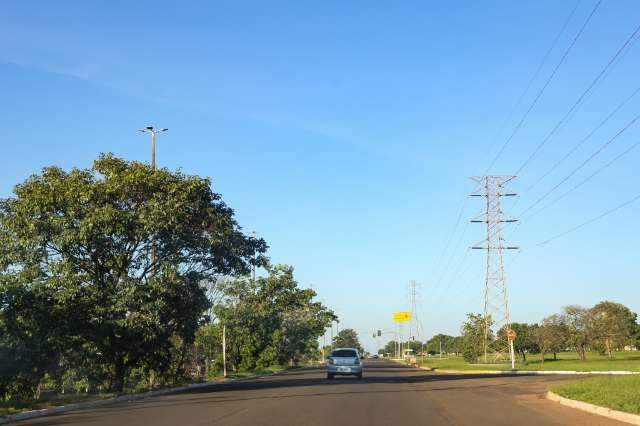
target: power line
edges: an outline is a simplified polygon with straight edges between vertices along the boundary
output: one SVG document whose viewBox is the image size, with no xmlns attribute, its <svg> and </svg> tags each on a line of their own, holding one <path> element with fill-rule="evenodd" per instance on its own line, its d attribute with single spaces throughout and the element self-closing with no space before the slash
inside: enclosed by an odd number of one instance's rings
<svg viewBox="0 0 640 426">
<path fill-rule="evenodd" d="M 565 154 L 562 158 L 552 165 L 553 166 L 531 185 L 527 188 L 527 192 L 531 190 L 551 173 L 556 170 L 558 166 L 562 164 L 567 159 L 572 155 L 581 147 L 603 126 L 629 102 L 633 98 L 640 92 L 640 87 L 638 87 L 612 111 L 588 134 L 583 138 Z"/>
<path fill-rule="evenodd" d="M 611 138 L 593 153 L 579 165 L 575 168 L 558 183 L 549 190 L 542 196 L 520 213 L 518 217 L 522 217 L 526 213 L 545 199 L 559 187 L 567 181 L 583 168 L 598 155 L 618 138 L 623 133 L 636 123 L 640 118 L 640 114 L 638 114 Z"/>
<path fill-rule="evenodd" d="M 601 219 L 616 212 L 621 209 L 630 205 L 640 199 L 640 194 L 639 194 L 627 201 L 599 215 L 576 226 L 554 236 L 537 244 L 537 246 L 542 246 L 548 244 L 548 243 L 564 236 Z"/>
<path fill-rule="evenodd" d="M 611 160 L 599 168 L 594 172 L 575 185 L 570 189 L 562 194 L 540 209 L 533 213 L 527 217 L 530 218 L 535 216 L 553 205 L 559 201 L 564 198 L 577 189 L 585 184 L 604 170 L 609 167 L 634 149 L 640 146 L 640 140 L 630 146 Z"/>
<path fill-rule="evenodd" d="M 438 289 L 448 273 L 451 265 L 462 242 L 468 228 L 469 223 L 466 223 L 451 254 L 446 263 L 442 272 L 437 280 L 434 285 L 434 289 Z"/>
<path fill-rule="evenodd" d="M 563 54 L 560 60 L 542 87 L 538 92 L 536 96 L 518 123 L 509 137 L 502 146 L 485 172 L 488 173 L 502 155 L 507 146 L 510 144 L 516 134 L 522 126 L 526 119 L 541 97 L 574 46 L 582 34 L 584 30 L 599 7 L 602 1 L 603 0 L 599 0 L 594 7 L 570 44 Z"/>
<path fill-rule="evenodd" d="M 538 145 L 516 172 L 515 174 L 517 175 L 521 174 L 522 170 L 526 167 L 557 131 L 566 121 L 567 119 L 582 102 L 585 97 L 598 82 L 626 48 L 640 31 L 640 26 L 638 26 L 632 34 L 627 39 L 596 77 L 583 92 L 568 111 L 541 142 Z"/>
<path fill-rule="evenodd" d="M 462 217 L 465 208 L 468 201 L 468 197 L 465 197 L 463 201 L 460 206 L 457 217 L 453 229 L 449 235 L 447 239 L 446 243 L 442 252 L 441 252 L 437 262 L 434 266 L 433 275 L 436 275 L 437 268 L 444 263 L 442 263 L 445 257 L 446 252 L 447 252 L 452 241 L 456 233 Z"/>
<path fill-rule="evenodd" d="M 543 57 L 534 73 L 528 82 L 525 88 L 514 105 L 511 109 L 499 130 L 492 140 L 493 140 L 488 149 L 489 153 L 492 150 L 497 138 L 502 135 L 507 125 L 531 88 L 533 84 L 537 79 L 547 60 L 551 53 L 555 48 L 560 38 L 564 33 L 569 23 L 573 17 L 581 1 L 582 0 L 578 0 L 571 12 L 567 17 L 558 33 L 556 35 L 551 45 Z"/>
<path fill-rule="evenodd" d="M 443 291 L 439 292 L 436 297 L 432 300 L 432 306 L 438 307 L 445 296 L 450 289 L 451 285 L 455 282 L 462 273 L 467 271 L 464 268 L 466 261 L 469 257 L 469 253 L 472 249 L 467 249 L 464 254 L 454 272 L 451 277 L 447 282 L 447 284 L 443 287 Z"/>
</svg>

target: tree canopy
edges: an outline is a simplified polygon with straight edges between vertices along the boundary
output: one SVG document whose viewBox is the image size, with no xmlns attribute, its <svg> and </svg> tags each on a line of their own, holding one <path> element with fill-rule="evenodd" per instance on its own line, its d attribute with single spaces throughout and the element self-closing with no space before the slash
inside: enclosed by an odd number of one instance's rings
<svg viewBox="0 0 640 426">
<path fill-rule="evenodd" d="M 252 264 L 259 266 L 265 263 L 266 242 L 244 234 L 234 218 L 234 213 L 211 188 L 210 180 L 164 169 L 152 170 L 148 164 L 127 161 L 110 155 L 101 155 L 90 168 L 65 171 L 57 167 L 48 167 L 15 187 L 14 196 L 0 203 L 0 353 L 3 367 L 0 371 L 0 393 L 10 391 L 9 387 L 35 388 L 46 373 L 53 373 L 62 363 L 70 362 L 79 367 L 91 366 L 90 378 L 108 380 L 112 389 L 122 391 L 127 372 L 134 368 L 142 368 L 162 374 L 169 373 L 174 358 L 181 355 L 181 348 L 192 341 L 209 303 L 201 283 L 221 275 L 249 273 Z M 152 247 L 158 255 L 151 256 Z"/>
<path fill-rule="evenodd" d="M 333 348 L 356 348 L 360 354 L 364 354 L 364 350 L 359 341 L 358 335 L 356 331 L 352 329 L 348 328 L 340 331 L 333 339 Z"/>
<path fill-rule="evenodd" d="M 312 300 L 317 295 L 312 289 L 300 289 L 293 275 L 293 268 L 285 265 L 267 267 L 268 276 L 259 277 L 254 281 L 242 278 L 227 283 L 222 290 L 223 296 L 221 303 L 214 308 L 219 322 L 225 325 L 227 331 L 228 359 L 233 369 L 242 369 L 263 368 L 271 365 L 288 363 L 296 364 L 305 356 L 319 349 L 317 340 L 336 317 L 334 313 L 319 302 Z"/>
</svg>

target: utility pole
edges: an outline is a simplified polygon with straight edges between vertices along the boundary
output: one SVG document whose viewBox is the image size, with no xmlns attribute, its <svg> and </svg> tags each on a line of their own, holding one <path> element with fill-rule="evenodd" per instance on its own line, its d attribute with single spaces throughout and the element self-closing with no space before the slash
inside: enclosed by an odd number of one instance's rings
<svg viewBox="0 0 640 426">
<path fill-rule="evenodd" d="M 402 359 L 402 355 L 403 343 L 402 341 L 403 337 L 402 328 L 402 324 L 400 323 L 398 323 L 398 336 L 399 344 L 398 346 L 399 350 L 398 355 L 398 359 Z"/>
<path fill-rule="evenodd" d="M 254 247 L 253 257 L 252 272 L 252 282 L 255 283 L 256 275 L 256 251 Z M 252 234 L 253 236 L 254 241 L 256 237 L 256 233 L 254 230 Z"/>
<path fill-rule="evenodd" d="M 502 197 L 511 197 L 517 195 L 506 190 L 505 185 L 516 177 L 514 176 L 483 176 L 471 178 L 481 185 L 481 193 L 472 193 L 471 197 L 485 197 L 485 210 L 482 215 L 471 220 L 472 223 L 486 223 L 486 238 L 471 248 L 486 251 L 486 265 L 484 303 L 484 361 L 488 363 L 488 351 L 493 350 L 495 356 L 494 361 L 501 360 L 507 351 L 514 365 L 514 354 L 512 345 L 505 341 L 505 347 L 491 348 L 491 343 L 498 337 L 497 333 L 502 329 L 508 332 L 510 328 L 510 318 L 507 288 L 507 281 L 504 269 L 503 250 L 517 250 L 518 247 L 504 245 L 505 241 L 502 235 L 503 224 L 516 222 L 516 219 L 504 219 L 501 204 Z"/>
<path fill-rule="evenodd" d="M 409 323 L 409 341 L 416 336 L 420 339 L 420 326 L 417 313 L 417 282 L 412 280 L 409 284 L 409 302 L 411 313 L 411 319 Z M 413 326 L 413 334 L 412 331 L 412 324 Z"/>
<path fill-rule="evenodd" d="M 323 336 L 323 344 L 321 350 L 322 358 L 322 362 L 324 362 L 325 358 L 324 350 L 326 346 L 326 328 L 325 328 Z"/>
<path fill-rule="evenodd" d="M 330 331 L 331 335 L 331 345 L 333 349 L 333 342 L 334 338 L 333 329 L 333 323 L 332 321 L 330 325 L 331 333 Z"/>
<path fill-rule="evenodd" d="M 151 146 L 152 150 L 151 157 L 151 162 L 152 170 L 155 171 L 156 169 L 156 144 L 157 134 L 168 131 L 168 128 L 155 129 L 153 126 L 148 126 L 142 129 L 139 129 L 140 132 L 147 133 L 151 134 Z M 157 258 L 156 245 L 155 240 L 152 243 L 151 253 L 151 257 L 152 275 L 155 276 L 157 267 L 156 269 Z"/>
<path fill-rule="evenodd" d="M 222 345 L 223 368 L 223 377 L 227 378 L 226 361 L 226 325 L 223 324 Z"/>
</svg>

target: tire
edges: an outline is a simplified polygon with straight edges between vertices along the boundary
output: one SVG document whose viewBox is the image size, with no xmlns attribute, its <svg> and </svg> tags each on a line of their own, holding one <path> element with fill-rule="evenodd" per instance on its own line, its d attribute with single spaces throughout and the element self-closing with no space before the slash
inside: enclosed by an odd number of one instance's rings
<svg viewBox="0 0 640 426">
<path fill-rule="evenodd" d="M 357 375 L 357 379 L 362 380 L 363 378 L 363 374 L 362 372 L 358 374 Z"/>
<path fill-rule="evenodd" d="M 330 373 L 327 373 L 327 378 L 328 380 L 332 380 L 334 379 L 334 375 Z"/>
</svg>

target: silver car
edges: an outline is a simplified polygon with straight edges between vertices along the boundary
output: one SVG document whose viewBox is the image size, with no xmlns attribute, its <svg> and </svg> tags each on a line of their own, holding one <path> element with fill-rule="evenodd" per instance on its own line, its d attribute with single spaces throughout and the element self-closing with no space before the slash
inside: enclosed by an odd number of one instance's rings
<svg viewBox="0 0 640 426">
<path fill-rule="evenodd" d="M 363 375 L 363 366 L 357 349 L 351 348 L 337 348 L 332 351 L 330 356 L 327 359 L 327 379 L 333 379 L 335 375 L 355 375 L 358 379 L 362 379 Z"/>
</svg>

